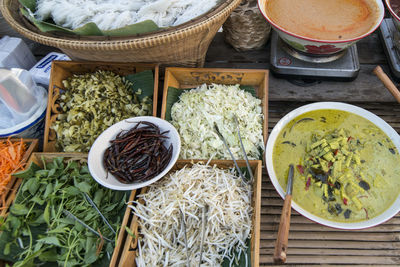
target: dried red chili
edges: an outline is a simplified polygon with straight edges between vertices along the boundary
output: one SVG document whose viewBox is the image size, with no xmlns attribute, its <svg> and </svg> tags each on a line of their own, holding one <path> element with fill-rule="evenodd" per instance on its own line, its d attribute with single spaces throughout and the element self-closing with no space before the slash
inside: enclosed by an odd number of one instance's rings
<svg viewBox="0 0 400 267">
<path fill-rule="evenodd" d="M 309 188 L 311 184 L 311 177 L 308 177 L 308 179 L 306 183 L 305 190 L 307 191 Z"/>
<path fill-rule="evenodd" d="M 369 219 L 368 210 L 365 208 L 363 208 L 366 214 L 366 219 Z"/>
<path fill-rule="evenodd" d="M 139 121 L 132 129 L 120 132 L 114 140 L 110 141 L 111 145 L 105 150 L 103 158 L 103 163 L 106 170 L 115 176 L 120 182 L 125 183 L 143 182 L 152 178 L 159 174 L 168 164 L 172 156 L 173 149 L 172 144 L 167 148 L 164 143 L 168 136 L 166 135 L 168 131 L 162 133 L 156 124 L 144 121 Z M 140 124 L 144 126 L 139 128 Z"/>
<path fill-rule="evenodd" d="M 304 167 L 302 165 L 298 165 L 296 166 L 298 170 L 301 174 L 304 174 Z"/>
</svg>

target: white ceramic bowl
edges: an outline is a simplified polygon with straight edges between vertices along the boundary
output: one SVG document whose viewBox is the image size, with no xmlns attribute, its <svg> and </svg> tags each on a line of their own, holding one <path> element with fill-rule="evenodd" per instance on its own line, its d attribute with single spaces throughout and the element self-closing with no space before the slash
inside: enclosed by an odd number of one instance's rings
<svg viewBox="0 0 400 267">
<path fill-rule="evenodd" d="M 277 32 L 281 39 L 295 49 L 302 52 L 311 54 L 320 55 L 329 55 L 337 53 L 349 47 L 356 42 L 361 39 L 367 36 L 373 32 L 378 28 L 382 21 L 384 17 L 384 8 L 383 3 L 379 0 L 375 0 L 379 9 L 379 17 L 376 22 L 374 26 L 368 31 L 361 35 L 355 38 L 344 40 L 339 40 L 335 41 L 329 40 L 322 40 L 305 37 L 295 33 L 288 31 L 272 21 L 267 13 L 265 8 L 266 4 L 269 0 L 258 0 L 258 5 L 261 13 Z M 301 13 L 301 10 L 297 11 Z"/>
<path fill-rule="evenodd" d="M 275 188 L 283 199 L 285 195 L 285 191 L 279 183 L 274 170 L 272 157 L 274 145 L 277 138 L 282 129 L 291 121 L 295 118 L 304 113 L 311 111 L 323 109 L 331 109 L 347 111 L 360 116 L 372 122 L 384 132 L 389 137 L 396 147 L 399 152 L 400 150 L 400 136 L 392 127 L 383 120 L 374 114 L 366 110 L 356 106 L 348 104 L 336 102 L 319 102 L 300 107 L 292 111 L 286 115 L 276 124 L 271 133 L 267 142 L 265 153 L 266 165 L 269 176 Z M 305 210 L 295 202 L 292 202 L 292 207 L 298 212 L 304 216 L 318 223 L 335 228 L 344 229 L 361 229 L 371 227 L 382 223 L 388 220 L 400 211 L 400 194 L 392 205 L 379 216 L 364 221 L 347 223 L 331 221 L 317 216 Z"/>
<path fill-rule="evenodd" d="M 102 133 L 94 142 L 89 152 L 88 159 L 88 164 L 89 170 L 92 176 L 97 182 L 106 187 L 112 189 L 126 191 L 141 188 L 149 185 L 155 182 L 167 174 L 168 171 L 173 167 L 179 156 L 181 144 L 180 137 L 174 126 L 165 120 L 156 117 L 146 116 L 136 117 L 123 120 L 111 126 Z M 107 172 L 103 165 L 103 156 L 105 151 L 110 145 L 109 141 L 114 139 L 122 130 L 128 130 L 134 127 L 138 121 L 146 121 L 154 124 L 159 127 L 161 132 L 169 130 L 168 134 L 168 138 L 165 143 L 168 148 L 171 143 L 173 146 L 173 152 L 170 161 L 164 170 L 159 174 L 153 178 L 147 181 L 128 184 L 121 183 L 120 181 L 111 174 Z"/>
</svg>

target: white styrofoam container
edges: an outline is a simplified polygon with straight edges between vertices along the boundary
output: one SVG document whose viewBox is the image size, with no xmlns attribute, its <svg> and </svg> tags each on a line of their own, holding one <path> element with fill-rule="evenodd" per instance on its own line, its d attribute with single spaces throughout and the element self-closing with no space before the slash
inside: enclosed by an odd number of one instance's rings
<svg viewBox="0 0 400 267">
<path fill-rule="evenodd" d="M 5 68 L 9 69 L 14 68 L 19 68 L 23 69 L 28 70 L 36 63 L 36 59 L 28 47 L 22 39 L 14 37 L 5 36 L 0 39 L 0 68 Z"/>
<path fill-rule="evenodd" d="M 2 69 L 0 72 L 1 77 L 0 82 L 1 97 L 0 100 L 0 119 L 1 123 L 0 130 L 0 137 L 9 137 L 9 136 L 25 138 L 34 138 L 41 139 L 44 133 L 44 124 L 48 99 L 48 93 L 46 89 L 40 86 L 37 86 L 32 79 L 31 74 L 26 70 L 16 68 L 12 68 L 11 70 Z M 29 95 L 34 97 L 36 99 L 30 99 Z M 24 108 L 31 105 L 31 107 L 27 109 Z"/>
<path fill-rule="evenodd" d="M 44 57 L 28 71 L 30 72 L 32 76 L 34 81 L 38 84 L 40 84 L 48 86 L 49 84 L 51 69 L 51 62 L 54 60 L 70 60 L 70 59 L 67 55 L 60 53 L 55 52 L 51 52 Z"/>
</svg>

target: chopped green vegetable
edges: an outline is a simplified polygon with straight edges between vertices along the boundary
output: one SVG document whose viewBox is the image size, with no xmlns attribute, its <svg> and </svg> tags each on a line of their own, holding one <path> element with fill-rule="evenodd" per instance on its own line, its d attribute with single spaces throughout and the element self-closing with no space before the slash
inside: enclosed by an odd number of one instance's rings
<svg viewBox="0 0 400 267">
<path fill-rule="evenodd" d="M 345 218 L 350 217 L 351 212 L 351 208 L 355 208 L 359 210 L 363 207 L 362 203 L 359 199 L 360 195 L 365 193 L 364 188 L 368 188 L 368 184 L 364 181 L 359 183 L 357 177 L 361 177 L 360 170 L 361 162 L 359 152 L 363 148 L 363 144 L 358 140 L 348 135 L 344 129 L 337 129 L 322 136 L 317 134 L 312 135 L 311 145 L 307 149 L 304 159 L 305 164 L 304 168 L 306 173 L 310 173 L 312 178 L 317 182 L 322 182 L 322 193 L 321 198 L 328 203 L 328 212 L 337 215 L 342 214 L 335 208 L 343 203 L 349 207 L 344 214 Z"/>
<path fill-rule="evenodd" d="M 80 75 L 76 74 L 63 81 L 65 91 L 58 100 L 61 110 L 56 121 L 52 124 L 51 128 L 55 130 L 57 134 L 57 148 L 66 152 L 88 152 L 95 139 L 105 130 L 110 126 L 122 120 L 130 117 L 139 116 L 151 115 L 152 107 L 151 101 L 149 97 L 145 97 L 141 100 L 138 96 L 141 92 L 141 89 L 133 93 L 132 87 L 132 83 L 124 78 L 110 71 L 98 71 L 94 73 L 88 73 Z"/>
</svg>

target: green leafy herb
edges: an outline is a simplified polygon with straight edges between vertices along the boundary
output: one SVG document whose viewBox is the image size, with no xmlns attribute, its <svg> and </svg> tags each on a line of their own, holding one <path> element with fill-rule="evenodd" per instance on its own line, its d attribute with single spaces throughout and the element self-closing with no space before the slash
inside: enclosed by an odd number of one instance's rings
<svg viewBox="0 0 400 267">
<path fill-rule="evenodd" d="M 47 262 L 53 262 L 50 266 L 56 265 L 61 266 L 108 266 L 109 262 L 108 256 L 112 254 L 116 237 L 91 204 L 86 201 L 84 194 L 90 196 L 97 204 L 101 212 L 113 228 L 118 230 L 125 208 L 128 192 L 114 192 L 99 185 L 89 176 L 87 166 L 76 161 L 65 163 L 62 158 L 57 158 L 50 162 L 44 160 L 45 166 L 42 170 L 37 165 L 32 164 L 29 169 L 16 175 L 24 177 L 24 182 L 19 192 L 0 233 L 0 259 L 15 262 L 13 266 L 34 266 Z M 102 242 L 104 240 L 113 242 Z"/>
</svg>

